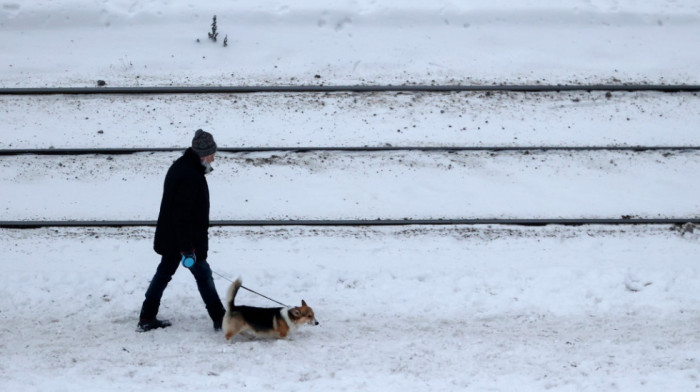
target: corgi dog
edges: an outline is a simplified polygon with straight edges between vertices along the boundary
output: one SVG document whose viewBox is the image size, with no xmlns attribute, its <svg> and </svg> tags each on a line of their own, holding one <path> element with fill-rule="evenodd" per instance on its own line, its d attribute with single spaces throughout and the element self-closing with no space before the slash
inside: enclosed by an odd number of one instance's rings
<svg viewBox="0 0 700 392">
<path fill-rule="evenodd" d="M 284 338 L 297 327 L 304 324 L 319 325 L 312 310 L 303 299 L 300 307 L 284 307 L 266 308 L 246 306 L 236 306 L 234 302 L 237 293 L 243 281 L 239 278 L 229 286 L 227 294 L 227 309 L 223 321 L 223 327 L 226 340 L 230 339 L 241 332 L 248 330 L 259 336 Z"/>
</svg>

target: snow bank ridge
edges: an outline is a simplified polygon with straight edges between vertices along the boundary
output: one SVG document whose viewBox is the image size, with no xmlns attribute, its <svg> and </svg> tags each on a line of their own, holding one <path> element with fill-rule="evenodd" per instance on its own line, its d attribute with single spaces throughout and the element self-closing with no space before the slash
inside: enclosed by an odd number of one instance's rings
<svg viewBox="0 0 700 392">
<path fill-rule="evenodd" d="M 537 4 L 504 11 L 502 6 L 488 1 L 465 2 L 459 4 L 443 1 L 424 3 L 415 1 L 397 2 L 384 2 L 380 5 L 366 1 L 353 2 L 347 1 L 322 2 L 300 1 L 290 6 L 281 1 L 258 4 L 240 4 L 221 1 L 207 2 L 206 6 L 183 5 L 177 6 L 156 0 L 135 2 L 125 1 L 95 2 L 85 5 L 86 1 L 58 0 L 47 3 L 35 2 L 27 4 L 11 1 L 4 2 L 0 8 L 0 26 L 7 29 L 99 27 L 180 22 L 205 23 L 215 14 L 222 20 L 238 24 L 283 23 L 293 25 L 316 25 L 320 28 L 341 30 L 355 24 L 367 26 L 393 26 L 407 28 L 418 25 L 452 26 L 467 28 L 484 24 L 534 25 L 551 24 L 604 26 L 627 25 L 647 25 L 690 24 L 700 22 L 700 4 L 675 4 L 671 2 L 652 2 L 648 4 L 631 4 L 627 5 L 611 4 L 594 5 L 584 1 L 572 1 L 566 2 L 544 1 Z"/>
</svg>

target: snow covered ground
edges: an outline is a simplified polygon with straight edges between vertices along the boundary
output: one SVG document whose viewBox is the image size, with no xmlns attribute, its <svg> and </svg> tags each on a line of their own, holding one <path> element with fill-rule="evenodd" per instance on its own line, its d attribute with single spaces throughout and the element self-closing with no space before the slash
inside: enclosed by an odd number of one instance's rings
<svg viewBox="0 0 700 392">
<path fill-rule="evenodd" d="M 180 147 L 191 137 L 192 129 L 203 127 L 217 131 L 217 143 L 223 147 L 268 147 L 449 146 L 696 146 L 700 144 L 700 136 L 695 126 L 700 120 L 700 99 L 697 94 L 673 94 L 654 92 L 625 93 L 621 92 L 569 92 L 561 93 L 473 93 L 273 94 L 237 94 L 170 96 L 155 95 L 139 96 L 0 96 L 0 113 L 8 122 L 2 126 L 6 136 L 0 142 L 1 148 Z"/>
<path fill-rule="evenodd" d="M 700 152 L 610 152 L 432 152 L 399 152 L 342 153 L 331 152 L 218 154 L 215 172 L 209 179 L 212 219 L 252 220 L 261 219 L 355 219 L 564 218 L 618 218 L 625 216 L 644 218 L 680 218 L 697 216 L 700 209 L 700 183 L 691 180 L 700 170 Z M 122 156 L 19 156 L 0 159 L 0 181 L 6 186 L 1 196 L 4 217 L 8 220 L 156 220 L 159 209 L 164 173 L 180 153 L 144 153 Z"/>
<path fill-rule="evenodd" d="M 143 390 L 478 391 L 686 391 L 700 388 L 700 265 L 700 230 L 671 226 L 285 227 L 212 228 L 210 260 L 221 296 L 232 278 L 242 275 L 245 285 L 286 303 L 309 302 L 321 323 L 282 341 L 237 338 L 230 344 L 213 331 L 190 274 L 179 270 L 166 292 L 160 315 L 174 322 L 171 328 L 141 334 L 134 332 L 141 300 L 159 259 L 152 251 L 153 228 L 47 228 L 31 230 L 0 229 L 0 389 L 11 391 Z M 700 31 L 700 4 L 690 0 L 469 1 L 260 1 L 209 1 L 204 5 L 186 0 L 30 1 L 0 1 L 0 87 L 93 86 L 99 78 L 109 86 L 463 83 L 700 83 L 700 52 L 694 50 Z M 197 127 L 211 131 L 221 147 L 398 146 L 698 146 L 700 111 L 697 93 L 593 93 L 329 94 L 229 94 L 213 96 L 0 96 L 0 148 L 178 147 L 186 145 Z M 698 152 L 397 152 L 365 153 L 290 153 L 220 154 L 208 179 L 212 193 L 212 219 L 330 219 L 518 217 L 699 217 Z M 155 219 L 165 171 L 177 152 L 106 156 L 0 156 L 0 220 L 53 219 Z M 262 306 L 275 305 L 248 292 L 240 292 L 241 303 Z M 221 36 L 216 44 L 205 38 L 216 13 Z M 225 33 L 230 46 L 220 45 Z"/>
<path fill-rule="evenodd" d="M 485 390 L 693 390 L 698 386 L 700 346 L 698 334 L 698 232 L 683 234 L 667 227 L 606 228 L 419 227 L 415 228 L 315 228 L 213 229 L 211 263 L 216 271 L 230 278 L 242 275 L 246 285 L 289 304 L 305 299 L 315 310 L 321 325 L 302 329 L 288 341 L 236 339 L 232 345 L 213 332 L 190 275 L 179 270 L 165 295 L 161 314 L 175 324 L 166 330 L 141 334 L 134 332 L 138 308 L 157 260 L 151 249 L 152 229 L 78 229 L 2 230 L 0 238 L 5 254 L 0 282 L 2 290 L 0 383 L 4 390 L 234 390 Z M 239 301 L 262 307 L 272 303 L 243 291 Z M 223 293 L 229 282 L 217 277 L 218 290 Z"/>
</svg>

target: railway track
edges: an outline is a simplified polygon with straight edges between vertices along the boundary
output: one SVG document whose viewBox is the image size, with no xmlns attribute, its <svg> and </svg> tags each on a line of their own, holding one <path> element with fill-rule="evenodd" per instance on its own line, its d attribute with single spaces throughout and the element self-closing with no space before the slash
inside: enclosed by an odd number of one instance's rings
<svg viewBox="0 0 700 392">
<path fill-rule="evenodd" d="M 554 225 L 569 226 L 596 225 L 671 225 L 700 224 L 700 218 L 644 218 L 622 217 L 621 218 L 591 219 L 563 219 L 557 218 L 549 219 L 545 218 L 539 219 L 440 219 L 372 220 L 215 220 L 210 222 L 212 227 L 238 227 L 303 226 L 334 227 L 353 226 L 359 227 L 366 226 L 445 226 L 470 225 L 540 226 Z M 156 227 L 156 221 L 145 220 L 123 221 L 67 221 L 0 221 L 0 228 L 15 229 L 33 229 L 45 227 Z"/>
<path fill-rule="evenodd" d="M 589 92 L 594 91 L 611 91 L 628 92 L 653 91 L 673 93 L 684 92 L 700 92 L 700 85 L 669 85 L 647 84 L 597 84 L 595 85 L 387 85 L 381 86 L 361 85 L 349 86 L 317 85 L 295 86 L 288 85 L 274 86 L 202 86 L 180 87 L 169 86 L 155 87 L 45 87 L 23 88 L 0 88 L 0 95 L 53 95 L 57 94 L 70 95 L 101 94 L 209 94 L 254 93 L 321 93 L 344 92 L 365 93 L 388 92 L 554 92 L 577 91 Z"/>
<path fill-rule="evenodd" d="M 634 92 L 651 91 L 669 93 L 695 93 L 700 91 L 700 85 L 655 85 L 637 84 L 611 85 L 600 84 L 596 85 L 410 85 L 384 86 L 234 86 L 152 87 L 70 87 L 48 88 L 0 88 L 0 95 L 30 96 L 51 95 L 90 95 L 109 94 L 113 95 L 182 94 L 309 93 L 380 93 L 425 92 L 430 93 L 453 92 L 589 92 L 598 91 L 621 92 Z M 507 225 L 530 226 L 561 225 L 569 226 L 592 225 L 671 225 L 700 224 L 700 217 L 649 218 L 622 216 L 617 218 L 548 218 L 526 219 L 407 219 L 305 220 L 216 220 L 211 222 L 212 226 L 398 226 L 424 225 L 431 226 L 462 225 Z M 700 146 L 677 145 L 673 146 L 618 145 L 588 146 L 496 146 L 368 146 L 348 147 L 344 146 L 270 147 L 221 147 L 218 151 L 234 153 L 275 152 L 312 152 L 316 151 L 347 152 L 415 151 L 427 152 L 492 151 L 498 152 L 553 151 L 629 151 L 633 152 L 652 151 L 700 151 Z M 161 147 L 130 147 L 126 148 L 0 148 L 0 156 L 31 155 L 118 155 L 151 152 L 179 152 L 183 148 Z M 0 228 L 25 229 L 48 227 L 153 227 L 157 222 L 142 220 L 92 220 L 88 221 L 70 220 L 17 220 L 13 221 L 0 221 Z"/>
<path fill-rule="evenodd" d="M 700 150 L 700 146 L 424 146 L 408 146 L 346 147 L 339 146 L 335 147 L 219 147 L 218 152 L 237 153 L 278 152 L 294 152 L 298 153 L 311 152 L 380 152 L 403 151 L 438 152 L 463 152 L 476 151 L 510 152 L 543 151 L 629 151 L 633 152 L 656 151 L 695 151 Z M 0 156 L 27 155 L 122 155 L 140 153 L 166 153 L 183 151 L 184 148 L 165 147 L 159 148 L 55 148 L 29 149 L 25 148 L 13 149 L 0 149 Z"/>
</svg>

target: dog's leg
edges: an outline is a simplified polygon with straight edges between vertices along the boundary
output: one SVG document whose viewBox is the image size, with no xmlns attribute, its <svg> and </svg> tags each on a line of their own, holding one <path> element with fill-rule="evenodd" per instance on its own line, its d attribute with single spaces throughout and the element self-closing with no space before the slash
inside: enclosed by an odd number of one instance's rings
<svg viewBox="0 0 700 392">
<path fill-rule="evenodd" d="M 241 332 L 246 326 L 246 324 L 236 319 L 230 319 L 226 320 L 225 329 L 225 337 L 228 342 L 230 339 Z"/>
<path fill-rule="evenodd" d="M 290 328 L 286 321 L 283 319 L 278 319 L 277 321 L 277 325 L 275 329 L 279 334 L 280 339 L 281 338 L 285 338 L 289 332 Z"/>
</svg>

